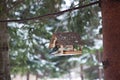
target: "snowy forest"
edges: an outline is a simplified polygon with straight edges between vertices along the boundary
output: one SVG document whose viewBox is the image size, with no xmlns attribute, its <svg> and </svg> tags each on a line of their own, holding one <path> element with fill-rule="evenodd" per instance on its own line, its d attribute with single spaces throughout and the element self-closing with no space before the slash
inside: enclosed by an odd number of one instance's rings
<svg viewBox="0 0 120 80">
<path fill-rule="evenodd" d="M 102 25 L 102 21 L 101 7 L 100 1 L 96 0 L 0 0 L 0 80 L 18 80 L 16 79 L 15 79 L 19 74 L 22 78 L 22 76 L 26 76 L 24 80 L 31 80 L 31 75 L 35 77 L 35 79 L 33 80 L 50 80 L 48 79 L 55 80 L 53 79 L 60 80 L 95 80 L 104 80 L 103 68 L 106 68 L 106 66 L 103 66 L 102 62 L 103 51 L 103 30 L 104 32 Z M 51 39 L 54 33 L 58 33 L 59 32 L 63 33 L 66 32 L 74 32 L 80 34 L 79 38 L 81 39 L 81 49 L 82 51 L 80 55 L 55 56 L 50 54 L 50 50 L 51 50 L 49 47 Z M 107 64 L 107 62 L 109 66 L 109 64 L 106 60 L 103 63 Z M 103 13 L 104 14 L 105 10 L 103 9 Z M 112 0 L 108 0 L 108 3 L 110 1 Z M 105 52 L 106 50 L 108 48 L 105 48 Z M 107 2 L 107 0 L 104 1 L 106 1 L 104 4 Z M 116 7 L 116 11 L 118 11 L 117 9 Z M 116 0 L 115 3 L 113 4 L 116 4 Z M 102 6 L 105 7 L 104 5 Z M 77 8 L 79 9 L 74 9 Z"/>
</svg>

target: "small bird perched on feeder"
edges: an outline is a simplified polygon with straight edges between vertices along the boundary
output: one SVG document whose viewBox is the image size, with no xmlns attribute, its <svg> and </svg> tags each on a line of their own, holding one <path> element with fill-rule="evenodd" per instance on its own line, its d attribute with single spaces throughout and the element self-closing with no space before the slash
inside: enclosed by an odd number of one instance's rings
<svg viewBox="0 0 120 80">
<path fill-rule="evenodd" d="M 49 53 L 52 54 L 57 54 L 58 53 L 58 49 L 59 49 L 56 45 L 53 49 L 52 47 L 52 51 L 51 49 Z"/>
</svg>

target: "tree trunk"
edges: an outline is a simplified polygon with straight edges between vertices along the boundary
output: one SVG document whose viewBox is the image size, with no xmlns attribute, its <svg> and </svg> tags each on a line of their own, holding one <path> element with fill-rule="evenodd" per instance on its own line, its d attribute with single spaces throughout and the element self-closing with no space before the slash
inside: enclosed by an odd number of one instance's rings
<svg viewBox="0 0 120 80">
<path fill-rule="evenodd" d="M 9 64 L 9 60 L 8 47 L 8 38 L 7 27 L 6 29 L 7 25 L 6 23 L 0 23 L 0 80 L 10 80 L 10 76 L 9 69 L 10 65 Z M 1 17 L 0 16 L 0 18 L 1 18 Z"/>
<path fill-rule="evenodd" d="M 0 80 L 10 80 L 10 77 L 9 66 L 10 68 L 9 61 L 8 46 L 8 41 L 9 35 L 8 37 L 7 23 L 1 23 L 0 21 Z M 5 0 L 1 0 L 3 1 L 0 1 L 0 19 L 3 20 L 1 19 L 6 19 L 6 14 L 3 12 L 6 11 L 5 2 Z"/>
<path fill-rule="evenodd" d="M 83 69 L 83 64 L 80 64 L 80 76 L 81 80 L 84 80 L 84 76 Z"/>
<path fill-rule="evenodd" d="M 119 61 L 120 57 L 120 0 L 101 0 L 101 8 L 102 12 L 103 26 L 103 45 L 104 51 L 103 58 L 104 72 L 105 80 L 120 80 L 120 59 Z"/>
<path fill-rule="evenodd" d="M 38 80 L 38 74 L 36 74 L 36 80 Z"/>
<path fill-rule="evenodd" d="M 30 78 L 30 72 L 28 71 L 26 76 L 26 80 L 29 80 Z"/>
</svg>

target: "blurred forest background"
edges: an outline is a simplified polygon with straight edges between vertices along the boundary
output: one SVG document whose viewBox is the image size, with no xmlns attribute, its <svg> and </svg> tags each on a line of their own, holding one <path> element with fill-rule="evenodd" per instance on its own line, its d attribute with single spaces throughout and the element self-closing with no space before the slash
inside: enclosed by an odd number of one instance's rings
<svg viewBox="0 0 120 80">
<path fill-rule="evenodd" d="M 40 20 L 21 21 L 19 22 L 10 22 L 7 24 L 10 36 L 9 46 L 10 46 L 9 52 L 10 54 L 10 70 L 12 78 L 16 77 L 18 74 L 26 76 L 26 80 L 29 80 L 29 75 L 31 74 L 35 76 L 36 76 L 36 80 L 40 79 L 47 80 L 47 78 L 61 78 L 65 75 L 68 74 L 68 80 L 72 80 L 72 75 L 79 75 L 75 78 L 79 77 L 83 80 L 102 80 L 103 77 L 101 60 L 102 52 L 102 35 L 101 18 L 101 14 L 100 9 L 98 4 L 95 5 L 76 10 L 48 17 L 41 18 Z M 96 0 L 6 0 L 7 2 L 7 6 L 9 9 L 6 14 L 7 14 L 7 19 L 24 19 L 38 16 L 51 13 L 62 11 L 67 9 L 84 5 L 93 2 L 98 1 Z M 52 56 L 49 54 L 49 50 L 48 46 L 50 42 L 51 37 L 54 32 L 65 32 L 67 31 L 72 32 L 76 32 L 80 34 L 83 43 L 82 48 L 82 55 L 68 56 Z M 2 0 L 0 3 L 4 2 L 4 0 Z M 3 9 L 1 8 L 0 8 L 1 11 Z"/>
</svg>

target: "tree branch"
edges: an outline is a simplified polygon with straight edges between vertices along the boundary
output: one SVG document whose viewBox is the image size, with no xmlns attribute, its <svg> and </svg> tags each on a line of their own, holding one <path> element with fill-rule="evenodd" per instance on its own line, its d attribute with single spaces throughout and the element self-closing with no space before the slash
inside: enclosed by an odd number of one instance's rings
<svg viewBox="0 0 120 80">
<path fill-rule="evenodd" d="M 20 4 L 24 2 L 24 0 L 19 0 L 12 3 L 13 6 L 9 8 L 8 7 L 8 12 L 13 9 Z"/>
<path fill-rule="evenodd" d="M 0 20 L 0 22 L 20 22 L 25 21 L 36 20 L 40 20 L 41 18 L 48 17 L 55 15 L 60 15 L 66 12 L 67 12 L 79 9 L 84 8 L 89 6 L 94 5 L 99 3 L 99 1 L 95 1 L 97 2 L 90 3 L 82 6 L 76 7 L 62 11 L 53 13 L 51 13 L 39 16 L 30 18 L 22 19 L 16 20 L 18 19 L 6 20 Z"/>
</svg>

